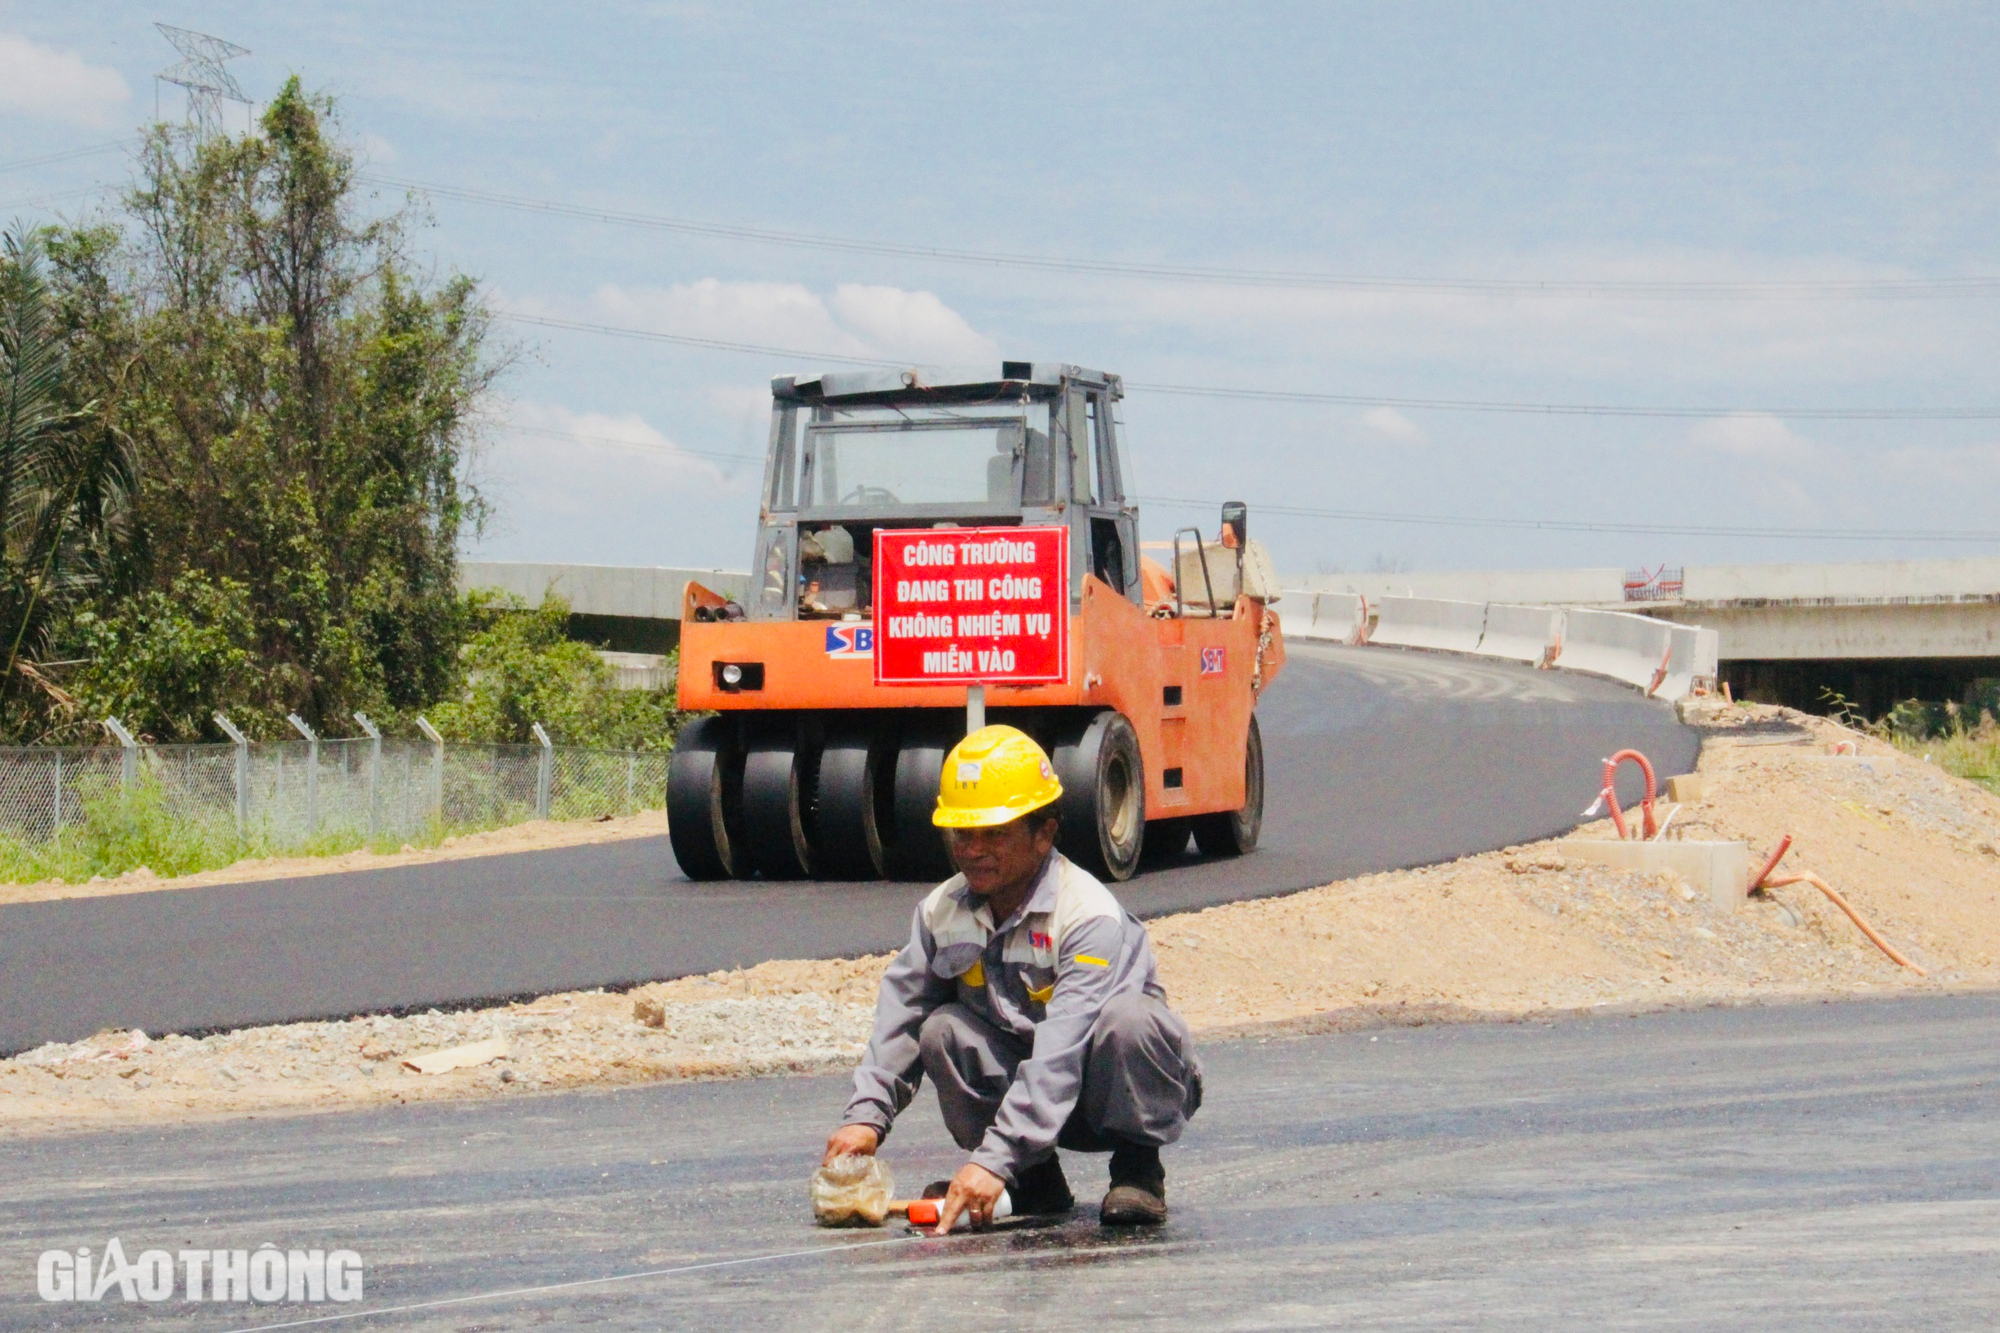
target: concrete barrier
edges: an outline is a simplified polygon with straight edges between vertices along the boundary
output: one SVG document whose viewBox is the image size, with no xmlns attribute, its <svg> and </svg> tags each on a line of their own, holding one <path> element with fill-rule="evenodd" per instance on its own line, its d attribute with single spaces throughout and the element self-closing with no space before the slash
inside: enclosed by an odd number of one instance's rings
<svg viewBox="0 0 2000 1333">
<path fill-rule="evenodd" d="M 1666 677 L 1672 671 L 1673 626 L 1660 620 L 1624 613 L 1574 609 L 1566 611 L 1562 647 L 1555 664 L 1567 669 L 1610 677 L 1668 697 L 1679 697 L 1666 692 Z M 1690 679 L 1697 644 L 1690 638 L 1685 646 Z"/>
<path fill-rule="evenodd" d="M 1549 648 L 1560 641 L 1562 611 L 1551 607 L 1491 604 L 1487 606 L 1483 634 L 1477 650 L 1480 655 L 1533 663 L 1540 662 Z"/>
<path fill-rule="evenodd" d="M 1286 635 L 1352 644 L 1363 641 L 1369 607 L 1359 594 L 1332 592 L 1317 592 L 1288 590 L 1281 592 L 1288 608 L 1282 624 Z"/>
<path fill-rule="evenodd" d="M 1377 644 L 1469 653 L 1476 653 L 1484 631 L 1487 609 L 1486 603 L 1389 596 L 1376 603 L 1375 626 L 1367 641 Z"/>
<path fill-rule="evenodd" d="M 1719 634 L 1714 630 L 1700 627 L 1668 624 L 1669 640 L 1666 673 L 1654 693 L 1659 697 L 1675 700 L 1685 697 L 1698 685 L 1713 689 L 1719 670 Z"/>
</svg>

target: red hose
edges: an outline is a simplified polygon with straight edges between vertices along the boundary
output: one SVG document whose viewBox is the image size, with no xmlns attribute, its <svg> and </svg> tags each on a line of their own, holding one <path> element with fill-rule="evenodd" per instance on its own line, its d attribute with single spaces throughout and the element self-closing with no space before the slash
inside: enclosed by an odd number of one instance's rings
<svg viewBox="0 0 2000 1333">
<path fill-rule="evenodd" d="M 1643 818 L 1642 831 L 1644 839 L 1651 840 L 1659 831 L 1655 810 L 1657 787 L 1655 772 L 1648 759 L 1636 750 L 1624 749 L 1604 761 L 1602 795 L 1608 805 L 1613 824 L 1621 840 L 1629 838 L 1629 831 L 1615 794 L 1615 770 L 1622 761 L 1631 760 L 1640 766 L 1645 782 L 1644 794 L 1641 805 Z"/>
<path fill-rule="evenodd" d="M 1793 834 L 1786 834 L 1769 856 L 1758 873 L 1751 879 L 1748 891 L 1753 893 L 1764 885 L 1779 863 L 1787 853 L 1794 840 Z"/>
<path fill-rule="evenodd" d="M 1814 872 L 1806 871 L 1772 878 L 1772 873 L 1792 845 L 1794 835 L 1786 834 L 1750 883 L 1750 892 L 1766 887 L 1780 887 L 1806 882 L 1816 888 L 1847 915 L 1857 928 L 1891 960 L 1921 976 L 1928 976 L 1927 971 L 1907 958 L 1886 941 L 1839 892 Z"/>
</svg>

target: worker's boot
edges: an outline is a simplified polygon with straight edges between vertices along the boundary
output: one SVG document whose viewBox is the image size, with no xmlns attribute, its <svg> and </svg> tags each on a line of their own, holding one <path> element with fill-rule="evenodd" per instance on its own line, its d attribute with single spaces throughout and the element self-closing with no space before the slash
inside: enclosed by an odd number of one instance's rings
<svg viewBox="0 0 2000 1333">
<path fill-rule="evenodd" d="M 1016 1215 L 1066 1214 L 1073 1209 L 1075 1201 L 1057 1156 L 1053 1153 L 1046 1160 L 1021 1170 L 1010 1192 L 1013 1211 Z"/>
<path fill-rule="evenodd" d="M 1167 1215 L 1163 1169 L 1156 1146 L 1123 1143 L 1113 1151 L 1110 1164 L 1111 1187 L 1104 1199 L 1100 1214 L 1101 1224 L 1107 1226 L 1153 1226 L 1163 1224 Z"/>
</svg>

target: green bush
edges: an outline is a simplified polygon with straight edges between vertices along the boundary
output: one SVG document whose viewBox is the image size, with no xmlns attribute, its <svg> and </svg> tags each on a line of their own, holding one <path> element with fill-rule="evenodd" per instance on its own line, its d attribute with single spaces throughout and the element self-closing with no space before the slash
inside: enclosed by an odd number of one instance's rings
<svg viewBox="0 0 2000 1333">
<path fill-rule="evenodd" d="M 527 609 L 519 599 L 478 592 L 469 595 L 467 613 L 477 627 L 460 652 L 465 681 L 464 695 L 433 710 L 432 720 L 449 740 L 527 743 L 532 740 L 532 724 L 539 720 L 557 744 L 595 748 L 645 750 L 670 750 L 679 720 L 674 687 L 647 691 L 614 689 L 612 671 L 589 645 L 566 639 L 569 610 L 566 601 L 551 593 L 537 609 Z"/>
<path fill-rule="evenodd" d="M 210 717 L 220 709 L 253 734 L 274 734 L 283 720 L 258 717 L 254 623 L 247 589 L 242 583 L 188 571 L 176 578 L 170 590 L 142 592 L 101 612 L 89 611 L 77 616 L 75 632 L 78 648 L 88 659 L 71 685 L 83 715 L 90 718 L 117 716 L 134 732 L 160 742 L 223 740 Z"/>
</svg>

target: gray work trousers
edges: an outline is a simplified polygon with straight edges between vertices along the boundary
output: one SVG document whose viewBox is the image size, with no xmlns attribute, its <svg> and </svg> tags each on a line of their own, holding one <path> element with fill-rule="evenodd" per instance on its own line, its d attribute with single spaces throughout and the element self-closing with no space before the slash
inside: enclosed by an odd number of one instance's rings
<svg viewBox="0 0 2000 1333">
<path fill-rule="evenodd" d="M 1079 1152 L 1110 1152 L 1122 1141 L 1159 1147 L 1176 1141 L 1202 1101 L 1202 1075 L 1185 1022 L 1162 1001 L 1139 990 L 1118 994 L 1106 1003 L 1088 1038 L 1080 1096 L 1057 1137 L 1058 1146 Z M 962 1149 L 975 1149 L 993 1122 L 1020 1064 L 1031 1055 L 1031 1041 L 996 1027 L 962 1004 L 948 1003 L 929 1014 L 920 1032 L 921 1064 L 936 1087 L 945 1126 Z"/>
</svg>

